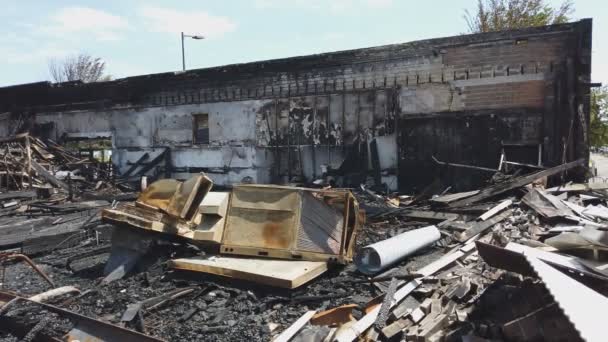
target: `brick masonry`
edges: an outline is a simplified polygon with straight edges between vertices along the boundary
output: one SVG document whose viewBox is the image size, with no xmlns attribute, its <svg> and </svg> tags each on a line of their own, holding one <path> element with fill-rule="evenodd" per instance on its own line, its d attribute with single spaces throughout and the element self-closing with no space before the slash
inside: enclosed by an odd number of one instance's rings
<svg viewBox="0 0 608 342">
<path fill-rule="evenodd" d="M 582 20 L 574 23 L 510 31 L 465 35 L 369 48 L 179 72 L 137 76 L 102 83 L 53 85 L 45 82 L 0 88 L 0 113 L 8 113 L 0 125 L 0 134 L 12 134 L 26 115 L 33 126 L 53 124 L 54 129 L 44 130 L 54 138 L 73 133 L 112 131 L 118 163 L 123 167 L 135 151 L 168 147 L 175 149 L 173 164 L 182 168 L 191 164 L 206 170 L 221 173 L 235 168 L 234 157 L 244 155 L 240 168 L 248 170 L 247 176 L 258 174 L 258 181 L 284 181 L 296 175 L 309 179 L 319 176 L 321 163 L 338 168 L 354 146 L 360 154 L 372 139 L 380 139 L 387 144 L 385 150 L 398 152 L 381 164 L 385 175 L 399 176 L 399 185 L 410 183 L 404 180 L 420 175 L 419 183 L 429 182 L 438 175 L 436 166 L 427 163 L 434 154 L 484 166 L 495 166 L 503 139 L 533 140 L 543 145 L 543 159 L 548 166 L 562 162 L 562 141 L 572 134 L 568 159 L 584 156 L 584 124 L 575 122 L 573 133 L 568 133 L 568 124 L 574 116 L 573 109 L 582 105 L 583 117 L 588 116 L 588 107 L 584 101 L 589 92 L 591 37 L 591 20 Z M 208 146 L 193 145 L 191 116 L 196 113 L 209 113 L 210 139 Z M 218 158 L 188 160 L 201 151 Z M 238 174 L 226 176 L 227 182 L 240 179 Z M 364 174 L 371 165 L 358 163 Z M 484 148 L 471 150 L 472 143 L 478 143 Z M 567 103 L 572 95 L 575 103 Z"/>
</svg>

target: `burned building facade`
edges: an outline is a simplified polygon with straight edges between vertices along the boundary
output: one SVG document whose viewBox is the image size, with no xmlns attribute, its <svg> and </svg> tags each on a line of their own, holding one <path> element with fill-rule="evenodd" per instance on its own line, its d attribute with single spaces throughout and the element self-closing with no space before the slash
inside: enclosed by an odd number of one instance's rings
<svg viewBox="0 0 608 342">
<path fill-rule="evenodd" d="M 378 183 L 403 191 L 417 191 L 439 178 L 449 186 L 456 179 L 469 179 L 471 185 L 489 175 L 486 171 L 441 166 L 435 160 L 496 169 L 504 160 L 547 167 L 588 156 L 587 139 L 591 61 L 591 19 L 571 23 L 512 31 L 465 35 L 369 48 L 195 70 L 138 76 L 97 83 L 35 83 L 0 88 L 0 135 L 9 136 L 26 130 L 54 140 L 77 138 L 105 137 L 111 139 L 113 163 L 123 172 L 138 160 L 158 162 L 146 171 L 150 174 L 185 179 L 202 170 L 219 186 L 246 181 L 257 183 L 284 183 L 296 180 L 311 181 L 327 173 L 346 175 L 355 184 L 370 176 Z"/>
</svg>

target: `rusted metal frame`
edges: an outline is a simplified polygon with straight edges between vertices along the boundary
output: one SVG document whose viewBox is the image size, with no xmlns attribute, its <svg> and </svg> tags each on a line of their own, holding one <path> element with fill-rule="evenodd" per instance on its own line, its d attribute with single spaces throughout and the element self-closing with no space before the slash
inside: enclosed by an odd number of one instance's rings
<svg viewBox="0 0 608 342">
<path fill-rule="evenodd" d="M 343 213 L 344 221 L 342 229 L 342 240 L 340 252 L 341 255 L 346 255 L 349 247 L 346 240 L 348 236 L 348 224 L 349 220 L 350 202 L 349 194 L 345 192 L 344 197 L 344 204 Z"/>
<path fill-rule="evenodd" d="M 35 302 L 23 297 L 18 296 L 4 291 L 0 291 L 0 302 L 8 303 L 13 300 L 25 301 L 40 306 L 46 310 L 57 314 L 71 320 L 75 323 L 75 327 L 72 331 L 77 329 L 85 335 L 95 341 L 106 341 L 155 342 L 163 341 L 163 340 L 150 336 L 112 324 L 97 320 L 50 304 Z M 68 334 L 68 340 L 74 340 L 70 338 L 71 334 Z"/>
<path fill-rule="evenodd" d="M 11 260 L 20 260 L 26 262 L 29 266 L 33 268 L 35 272 L 45 279 L 45 281 L 49 283 L 51 287 L 55 287 L 55 285 L 51 279 L 28 257 L 26 255 L 15 253 L 8 253 L 0 253 L 0 264 L 2 264 L 2 279 L 3 277 L 2 288 L 4 285 L 4 278 L 5 272 L 4 267 L 5 269 L 4 263 Z"/>
</svg>

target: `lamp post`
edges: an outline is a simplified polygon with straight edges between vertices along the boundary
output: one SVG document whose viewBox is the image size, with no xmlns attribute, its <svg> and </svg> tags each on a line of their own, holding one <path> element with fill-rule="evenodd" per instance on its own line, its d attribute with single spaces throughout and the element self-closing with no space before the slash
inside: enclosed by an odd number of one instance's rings
<svg viewBox="0 0 608 342">
<path fill-rule="evenodd" d="M 187 70 L 186 69 L 185 64 L 185 55 L 184 42 L 184 38 L 191 38 L 196 40 L 200 40 L 205 39 L 205 37 L 201 35 L 187 35 L 183 33 L 185 32 L 181 32 L 181 38 L 182 58 L 182 63 L 183 71 Z"/>
</svg>

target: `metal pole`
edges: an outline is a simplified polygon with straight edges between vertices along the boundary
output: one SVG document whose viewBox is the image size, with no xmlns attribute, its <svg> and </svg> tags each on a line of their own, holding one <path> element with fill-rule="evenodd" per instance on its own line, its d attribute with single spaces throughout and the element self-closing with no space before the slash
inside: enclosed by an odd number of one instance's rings
<svg viewBox="0 0 608 342">
<path fill-rule="evenodd" d="M 183 71 L 185 71 L 186 70 L 185 65 L 185 59 L 184 42 L 184 34 L 185 33 L 181 32 L 181 39 L 182 57 L 182 63 Z"/>
</svg>

